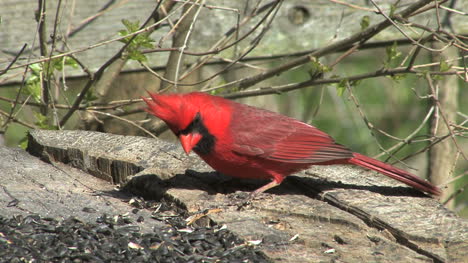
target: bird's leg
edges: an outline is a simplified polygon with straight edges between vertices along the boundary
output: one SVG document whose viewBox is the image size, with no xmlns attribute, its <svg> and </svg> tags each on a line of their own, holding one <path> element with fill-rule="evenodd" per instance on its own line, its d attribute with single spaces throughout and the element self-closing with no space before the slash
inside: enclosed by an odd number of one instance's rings
<svg viewBox="0 0 468 263">
<path fill-rule="evenodd" d="M 270 189 L 279 185 L 280 183 L 278 182 L 274 179 L 269 183 L 261 187 L 254 191 L 250 194 L 250 199 L 252 199 L 259 194 L 264 192 Z"/>
<path fill-rule="evenodd" d="M 274 178 L 271 182 L 259 188 L 251 193 L 248 198 L 247 198 L 237 205 L 237 210 L 240 210 L 247 205 L 251 203 L 249 202 L 252 200 L 258 195 L 274 187 L 278 186 L 281 182 L 279 182 L 275 179 Z"/>
</svg>

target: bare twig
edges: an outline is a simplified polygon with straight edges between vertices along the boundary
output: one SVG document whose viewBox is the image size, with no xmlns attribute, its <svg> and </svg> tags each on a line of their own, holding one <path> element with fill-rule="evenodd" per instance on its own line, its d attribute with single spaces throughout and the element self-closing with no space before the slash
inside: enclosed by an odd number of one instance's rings
<svg viewBox="0 0 468 263">
<path fill-rule="evenodd" d="M 38 24 L 39 30 L 39 41 L 40 53 L 42 57 L 47 57 L 48 53 L 47 48 L 47 44 L 46 19 L 46 5 L 45 0 L 38 0 L 38 6 L 39 4 L 38 13 L 36 19 Z M 48 80 L 48 74 L 50 70 L 50 61 L 49 59 L 47 70 L 45 77 L 43 72 L 41 72 L 41 88 L 42 94 L 41 98 L 46 106 L 49 102 L 49 90 L 48 85 L 50 84 Z M 41 108 L 41 114 L 45 116 L 47 115 L 47 106 Z"/>
<path fill-rule="evenodd" d="M 399 74 L 419 74 L 440 75 L 455 75 L 460 73 L 455 71 L 437 72 L 432 72 L 420 71 L 413 69 L 409 69 L 405 67 L 400 67 L 393 69 L 381 69 L 374 72 L 355 75 L 354 76 L 337 78 L 321 79 L 313 79 L 302 82 L 296 83 L 292 83 L 274 87 L 261 87 L 256 89 L 252 89 L 235 92 L 224 95 L 225 98 L 235 99 L 240 98 L 252 97 L 265 95 L 272 94 L 282 94 L 282 93 L 307 87 L 316 86 L 327 84 L 338 83 L 345 80 L 352 81 L 356 81 L 371 78 L 383 76 L 391 76 Z"/>
<path fill-rule="evenodd" d="M 235 86 L 242 90 L 258 83 L 264 80 L 280 74 L 285 71 L 303 64 L 309 62 L 312 57 L 318 58 L 329 53 L 333 52 L 338 49 L 347 49 L 356 43 L 363 43 L 392 24 L 390 21 L 386 20 L 385 21 L 370 27 L 345 39 L 336 42 L 309 54 L 298 58 L 262 73 L 249 77 L 243 79 L 243 80 L 225 84 L 218 88 L 229 88 Z M 417 10 L 431 2 L 433 0 L 420 0 L 399 13 L 398 15 L 405 18 Z"/>
<path fill-rule="evenodd" d="M 71 54 L 75 54 L 79 53 L 115 42 L 117 42 L 126 39 L 131 38 L 139 34 L 151 32 L 152 31 L 159 26 L 169 18 L 165 17 L 160 20 L 154 23 L 139 30 L 124 36 L 104 41 L 74 50 L 55 55 L 49 58 L 43 58 L 39 59 L 23 64 L 11 67 L 11 69 L 22 68 L 34 64 L 44 62 L 49 60 L 68 56 Z M 169 0 L 168 3 L 172 3 Z M 175 12 L 170 13 L 174 14 Z"/>
<path fill-rule="evenodd" d="M 235 41 L 219 49 L 218 46 L 225 41 L 218 41 L 218 43 L 214 45 L 216 52 L 206 52 L 212 55 L 219 53 L 221 51 L 234 46 L 244 39 L 248 36 L 257 31 L 258 28 L 267 21 L 267 18 L 279 8 L 280 1 L 273 1 L 273 2 L 260 8 L 259 12 L 265 10 L 269 11 L 261 18 L 259 22 L 254 26 L 246 33 Z M 193 86 L 198 85 L 211 80 L 225 72 L 242 59 L 258 44 L 259 39 L 257 37 L 250 46 L 246 47 L 246 51 L 244 52 L 231 62 L 219 71 L 204 79 L 195 83 L 185 84 L 179 84 L 179 86 Z M 179 80 L 182 80 L 188 76 L 201 66 L 205 64 L 208 59 L 213 56 L 207 56 L 209 57 L 202 58 L 185 73 L 183 75 Z M 260 38 L 264 33 L 268 27 L 266 27 L 263 31 L 259 33 Z M 231 36 L 235 31 L 229 30 Z M 227 40 L 227 38 L 223 40 Z"/>
<path fill-rule="evenodd" d="M 95 78 L 88 81 L 73 104 L 71 109 L 67 111 L 67 112 L 62 118 L 59 123 L 59 126 L 63 126 L 78 108 L 86 95 L 89 89 L 102 77 L 106 69 L 112 64 L 116 61 L 119 60 L 126 49 L 137 35 L 136 33 L 140 34 L 141 33 L 146 33 L 151 31 L 161 24 L 163 20 L 167 19 L 167 17 L 150 25 L 152 26 L 145 27 L 124 37 L 126 38 L 130 36 L 130 38 L 120 50 L 116 54 L 100 67 L 98 71 L 94 75 Z M 154 16 L 150 16 L 144 24 L 145 26 Z M 158 11 L 159 3 L 155 9 Z M 170 1 L 166 3 L 171 3 Z"/>
<path fill-rule="evenodd" d="M 341 5 L 348 6 L 348 7 L 360 10 L 372 12 L 377 13 L 379 13 L 379 10 L 377 10 L 369 8 L 356 5 L 348 3 L 343 1 L 335 0 L 328 0 L 328 1 L 336 3 Z"/>
<path fill-rule="evenodd" d="M 442 201 L 442 204 L 445 205 L 447 204 L 457 196 L 463 192 L 464 192 L 465 188 L 468 186 L 468 182 L 466 183 L 461 187 L 450 195 L 446 200 Z"/>
<path fill-rule="evenodd" d="M 25 43 L 21 49 L 15 56 L 11 62 L 10 62 L 6 68 L 1 71 L 0 72 L 0 76 L 4 74 L 9 71 L 10 68 L 15 64 L 17 60 L 22 54 L 27 46 L 27 43 Z"/>
<path fill-rule="evenodd" d="M 8 119 L 12 121 L 22 125 L 28 128 L 33 129 L 37 129 L 37 127 L 31 124 L 29 124 L 21 120 L 16 118 L 17 117 L 12 116 L 8 113 L 2 110 L 0 110 L 0 115 L 6 116 Z"/>
<path fill-rule="evenodd" d="M 389 148 L 385 151 L 373 157 L 377 158 L 383 155 L 387 152 L 397 152 L 401 149 L 406 145 L 409 145 L 412 141 L 412 140 L 426 124 L 429 119 L 433 113 L 434 111 L 434 107 L 431 107 L 430 109 L 421 123 L 415 130 L 404 139 L 401 139 L 395 138 L 401 141 L 400 142 Z M 380 128 L 379 131 L 381 131 Z"/>
<path fill-rule="evenodd" d="M 109 113 L 92 110 L 89 110 L 89 112 L 97 114 L 100 114 L 117 119 L 125 122 L 130 124 L 135 127 L 141 130 L 150 136 L 154 138 L 156 138 L 156 136 L 154 135 L 149 131 L 144 128 L 140 125 L 139 125 L 132 121 L 126 120 L 128 119 L 122 118 L 120 117 Z"/>
<path fill-rule="evenodd" d="M 452 178 L 448 181 L 443 184 L 442 187 L 447 186 L 445 185 L 451 184 L 455 182 L 460 179 L 464 178 L 467 174 L 468 176 L 468 171 L 467 171 L 463 172 L 463 173 Z"/>
<path fill-rule="evenodd" d="M 197 10 L 195 4 L 185 3 L 181 16 L 178 21 L 166 36 L 160 39 L 159 46 L 161 46 L 163 41 L 170 36 L 174 35 L 172 43 L 172 47 L 178 48 L 178 50 L 172 51 L 170 53 L 166 64 L 166 68 L 163 79 L 168 79 L 175 83 L 178 83 L 178 76 L 181 64 L 182 59 L 184 56 L 183 52 L 186 48 L 187 43 L 190 36 L 190 29 L 195 21 L 195 17 L 200 11 L 202 6 L 200 5 Z M 162 81 L 159 89 L 165 89 L 168 87 L 169 83 Z"/>
<path fill-rule="evenodd" d="M 407 166 L 407 165 L 394 156 L 394 155 L 385 149 L 378 140 L 374 133 L 374 130 L 377 130 L 374 126 L 369 120 L 361 108 L 359 103 L 357 99 L 354 95 L 352 91 L 351 84 L 350 86 L 349 81 L 346 82 L 346 87 L 349 93 L 351 98 L 354 103 L 359 114 L 371 133 L 372 137 L 374 137 L 375 141 L 380 149 L 390 157 L 395 158 L 398 162 L 402 163 Z M 380 130 L 379 130 L 379 131 L 383 132 Z"/>
<path fill-rule="evenodd" d="M 391 18 L 382 11 L 380 7 L 376 4 L 374 0 L 370 0 L 383 16 L 399 31 L 408 39 L 415 45 L 419 46 L 424 49 L 433 52 L 439 52 L 443 51 L 446 47 L 439 49 L 435 49 L 422 45 L 417 41 L 412 38 L 395 23 L 392 18 Z M 397 17 L 400 15 L 396 15 Z"/>
<path fill-rule="evenodd" d="M 175 83 L 175 88 L 177 88 L 177 84 L 179 77 L 179 71 L 181 67 L 182 58 L 183 56 L 183 52 L 187 47 L 189 40 L 194 28 L 194 26 L 200 13 L 201 9 L 205 2 L 205 0 L 201 0 L 200 6 L 199 7 L 193 17 L 192 22 L 191 22 L 186 35 L 184 38 L 183 44 L 180 48 L 180 53 L 177 62 L 176 70 L 174 79 Z"/>
<path fill-rule="evenodd" d="M 427 73 L 426 75 L 426 79 L 432 92 L 433 96 L 433 98 L 440 112 L 440 115 L 444 121 L 451 136 L 451 138 L 454 144 L 457 148 L 461 155 L 465 160 L 468 160 L 462 149 L 456 140 L 455 135 L 452 129 L 451 130 L 451 125 L 444 112 L 439 100 L 438 99 L 436 91 L 432 83 L 432 81 L 429 75 Z"/>
<path fill-rule="evenodd" d="M 465 16 L 467 16 L 468 14 L 468 13 L 458 10 L 444 6 L 439 4 L 439 6 L 438 4 L 439 8 L 446 10 L 450 12 Z"/>
</svg>

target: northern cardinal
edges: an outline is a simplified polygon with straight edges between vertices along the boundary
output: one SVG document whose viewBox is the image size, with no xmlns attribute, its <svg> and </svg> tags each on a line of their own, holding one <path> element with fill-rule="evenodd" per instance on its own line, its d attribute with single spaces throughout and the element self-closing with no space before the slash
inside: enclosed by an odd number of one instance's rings
<svg viewBox="0 0 468 263">
<path fill-rule="evenodd" d="M 354 152 L 342 145 L 337 143 L 326 133 L 312 126 L 295 119 L 269 111 L 228 100 L 220 97 L 198 92 L 193 93 L 161 95 L 149 93 L 151 100 L 143 98 L 148 106 L 147 111 L 165 122 L 171 130 L 179 139 L 184 150 L 188 155 L 192 150 L 197 154 L 210 166 L 221 173 L 235 177 L 244 178 L 271 179 L 271 182 L 254 191 L 254 196 L 280 184 L 285 177 L 313 165 L 352 164 L 371 169 L 425 192 L 436 195 L 441 193 L 439 188 L 422 179 L 403 170 L 364 155 Z"/>
</svg>

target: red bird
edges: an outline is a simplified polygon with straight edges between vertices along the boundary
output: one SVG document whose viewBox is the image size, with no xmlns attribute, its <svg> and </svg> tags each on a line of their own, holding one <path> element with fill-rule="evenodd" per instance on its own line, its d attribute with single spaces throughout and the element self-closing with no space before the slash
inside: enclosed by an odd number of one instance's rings
<svg viewBox="0 0 468 263">
<path fill-rule="evenodd" d="M 425 192 L 436 195 L 440 195 L 440 189 L 426 181 L 403 170 L 369 157 L 353 152 L 345 146 L 338 144 L 326 133 L 312 126 L 289 117 L 265 110 L 238 103 L 219 97 L 197 92 L 192 93 L 163 95 L 149 94 L 152 100 L 143 98 L 148 106 L 147 111 L 165 122 L 180 141 L 184 150 L 188 155 L 192 150 L 214 169 L 226 175 L 242 178 L 270 179 L 272 181 L 256 190 L 251 194 L 256 195 L 280 184 L 285 177 L 313 165 L 352 164 L 371 169 Z"/>
</svg>

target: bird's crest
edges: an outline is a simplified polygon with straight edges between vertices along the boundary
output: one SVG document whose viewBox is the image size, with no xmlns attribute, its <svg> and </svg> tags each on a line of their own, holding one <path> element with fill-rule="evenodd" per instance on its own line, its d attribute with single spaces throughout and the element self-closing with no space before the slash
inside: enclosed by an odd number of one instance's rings
<svg viewBox="0 0 468 263">
<path fill-rule="evenodd" d="M 159 94 L 149 93 L 151 100 L 144 98 L 142 99 L 147 103 L 148 107 L 146 111 L 167 123 L 173 132 L 176 133 L 188 126 L 197 112 L 191 112 L 190 103 L 186 103 L 186 100 L 179 94 L 167 94 L 163 95 Z"/>
</svg>

